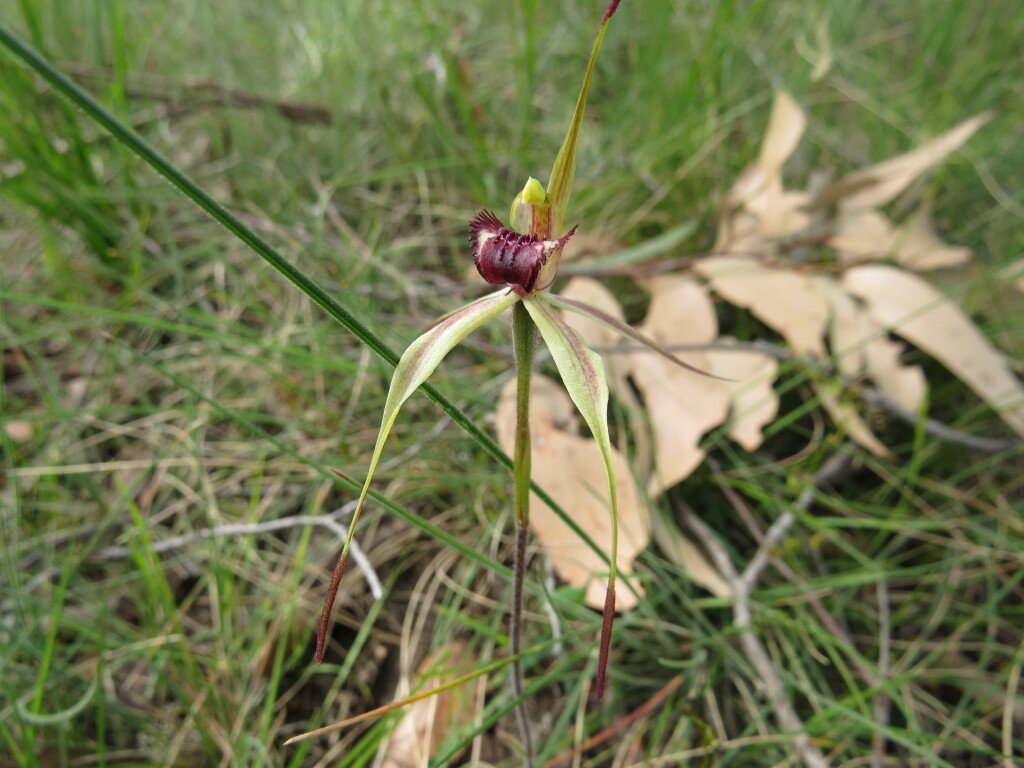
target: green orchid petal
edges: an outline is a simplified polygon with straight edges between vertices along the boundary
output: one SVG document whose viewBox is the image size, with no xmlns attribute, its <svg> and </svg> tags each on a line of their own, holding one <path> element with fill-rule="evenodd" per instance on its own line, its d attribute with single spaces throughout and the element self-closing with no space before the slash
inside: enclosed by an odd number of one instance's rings
<svg viewBox="0 0 1024 768">
<path fill-rule="evenodd" d="M 581 301 L 552 294 L 548 296 L 549 302 L 562 309 L 588 317 L 617 332 L 646 346 L 655 352 L 681 367 L 701 375 L 722 380 L 727 380 L 701 370 L 685 362 L 655 341 L 634 328 L 596 307 Z"/>
<path fill-rule="evenodd" d="M 413 341 L 403 354 L 396 367 L 386 401 L 381 425 L 364 484 L 361 490 L 340 557 L 335 568 L 318 627 L 316 661 L 322 661 L 326 642 L 326 635 L 333 603 L 344 571 L 357 523 L 385 444 L 402 405 L 426 380 L 448 353 L 478 327 L 512 307 L 521 298 L 506 288 L 475 301 L 449 314 Z"/>
<path fill-rule="evenodd" d="M 575 172 L 576 153 L 579 133 L 585 109 L 588 92 L 599 50 L 609 21 L 619 5 L 619 0 L 612 0 L 602 19 L 598 34 L 592 49 L 570 127 L 556 158 L 547 190 L 548 198 L 555 211 L 558 229 L 551 232 L 548 236 L 560 236 L 564 230 L 563 220 L 573 184 Z"/>
<path fill-rule="evenodd" d="M 601 635 L 597 683 L 599 700 L 603 694 L 615 605 L 615 589 L 617 570 L 618 512 L 615 475 L 607 416 L 609 393 L 604 366 L 600 356 L 589 348 L 577 332 L 562 319 L 550 294 L 539 292 L 522 299 L 550 352 L 568 393 L 589 427 L 602 455 L 609 490 L 612 536 L 609 576 Z"/>
</svg>

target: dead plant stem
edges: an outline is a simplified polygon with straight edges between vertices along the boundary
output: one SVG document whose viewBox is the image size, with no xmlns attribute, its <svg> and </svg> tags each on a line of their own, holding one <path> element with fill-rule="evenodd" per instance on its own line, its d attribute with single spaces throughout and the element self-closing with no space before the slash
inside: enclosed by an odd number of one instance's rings
<svg viewBox="0 0 1024 768">
<path fill-rule="evenodd" d="M 780 727 L 793 736 L 796 754 L 808 768 L 826 768 L 829 764 L 827 758 L 810 740 L 800 718 L 786 694 L 781 676 L 752 627 L 751 593 L 769 561 L 773 550 L 778 546 L 796 520 L 796 512 L 808 509 L 813 501 L 816 489 L 847 468 L 849 459 L 844 453 L 838 453 L 825 463 L 815 476 L 812 483 L 800 496 L 792 508 L 787 510 L 776 520 L 765 534 L 754 556 L 742 574 L 737 572 L 724 548 L 708 528 L 690 508 L 684 508 L 684 518 L 689 527 L 695 532 L 733 591 L 733 625 L 737 632 L 745 654 L 759 677 L 765 694 Z"/>
</svg>

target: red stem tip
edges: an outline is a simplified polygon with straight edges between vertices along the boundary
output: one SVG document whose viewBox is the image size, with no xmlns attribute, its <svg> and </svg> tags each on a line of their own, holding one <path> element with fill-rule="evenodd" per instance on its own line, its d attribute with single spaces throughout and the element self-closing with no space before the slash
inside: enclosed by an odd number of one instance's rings
<svg viewBox="0 0 1024 768">
<path fill-rule="evenodd" d="M 615 13 L 619 5 L 620 0 L 611 0 L 611 1 L 605 12 L 602 20 L 602 24 L 608 21 Z"/>
</svg>

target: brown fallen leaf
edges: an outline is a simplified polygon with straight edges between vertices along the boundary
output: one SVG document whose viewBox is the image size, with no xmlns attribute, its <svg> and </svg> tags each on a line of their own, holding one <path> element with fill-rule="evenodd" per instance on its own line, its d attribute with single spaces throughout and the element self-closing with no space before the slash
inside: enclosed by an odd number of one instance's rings
<svg viewBox="0 0 1024 768">
<path fill-rule="evenodd" d="M 719 253 L 745 254 L 765 252 L 770 240 L 790 235 L 807 228 L 811 222 L 811 216 L 803 209 L 809 198 L 808 193 L 786 191 L 783 184 L 782 168 L 799 143 L 806 125 L 806 117 L 788 92 L 780 91 L 775 94 L 767 128 L 758 159 L 740 175 L 729 193 L 721 221 L 715 251 Z"/>
<path fill-rule="evenodd" d="M 894 455 L 874 434 L 853 403 L 843 397 L 844 393 L 840 383 L 833 381 L 813 381 L 812 386 L 822 405 L 832 419 L 851 439 L 877 456 L 891 459 Z"/>
<path fill-rule="evenodd" d="M 652 294 L 647 313 L 641 327 L 646 335 L 663 345 L 696 345 L 707 344 L 715 340 L 718 332 L 718 326 L 713 303 L 708 297 L 705 288 L 697 281 L 692 278 L 680 275 L 664 275 L 645 280 L 642 286 Z M 680 352 L 679 356 L 685 362 L 689 362 L 686 357 L 691 352 Z"/>
<path fill-rule="evenodd" d="M 866 366 L 864 347 L 867 342 L 865 320 L 870 319 L 853 297 L 843 291 L 831 277 L 820 275 L 818 285 L 829 302 L 831 314 L 829 329 L 829 344 L 832 358 L 839 373 L 851 378 L 858 378 L 864 373 Z"/>
<path fill-rule="evenodd" d="M 888 338 L 888 334 L 868 313 L 865 308 L 839 287 L 833 277 L 819 276 L 819 286 L 830 301 L 832 312 L 830 343 L 832 357 L 840 373 L 852 378 L 857 378 L 864 374 L 871 378 L 883 393 L 907 411 L 914 413 L 919 410 L 924 400 L 926 385 L 923 370 L 918 366 L 907 366 L 902 363 L 903 345 Z"/>
<path fill-rule="evenodd" d="M 790 94 L 784 91 L 777 91 L 774 97 L 768 123 L 758 159 L 744 170 L 737 179 L 728 195 L 729 202 L 733 205 L 747 205 L 765 194 L 766 190 L 777 186 L 780 192 L 782 187 L 781 169 L 798 145 L 806 126 L 806 118 Z"/>
<path fill-rule="evenodd" d="M 908 366 L 902 363 L 903 345 L 882 335 L 874 338 L 867 348 L 868 365 L 867 370 L 869 376 L 889 398 L 907 412 L 916 413 L 920 410 L 924 402 L 927 385 L 923 371 L 919 366 L 913 365 Z"/>
<path fill-rule="evenodd" d="M 918 276 L 894 267 L 873 265 L 852 268 L 843 275 L 843 287 L 850 293 L 864 301 L 876 321 L 914 344 L 940 361 L 999 413 L 1000 417 L 1020 436 L 1024 438 L 1024 389 L 1010 370 L 1006 357 L 994 348 L 958 306 Z"/>
<path fill-rule="evenodd" d="M 4 429 L 8 437 L 15 442 L 25 442 L 31 439 L 34 431 L 32 422 L 28 421 L 17 420 L 5 422 Z"/>
<path fill-rule="evenodd" d="M 829 275 L 811 276 L 783 266 L 765 266 L 764 257 L 787 258 L 777 245 L 780 239 L 803 233 L 810 243 L 824 236 L 826 244 L 835 249 L 841 264 L 850 265 L 886 258 L 920 271 L 962 265 L 970 258 L 969 250 L 944 243 L 936 233 L 926 204 L 898 226 L 876 208 L 891 202 L 919 177 L 946 158 L 992 117 L 988 113 L 974 117 L 907 153 L 853 173 L 833 183 L 813 180 L 807 192 L 785 190 L 780 169 L 798 145 L 805 129 L 805 115 L 789 95 L 780 91 L 775 97 L 759 158 L 742 172 L 727 196 L 719 227 L 714 256 L 698 261 L 694 268 L 724 300 L 746 309 L 782 335 L 796 354 L 826 359 L 824 332 L 828 324 L 830 346 L 840 372 L 850 377 L 869 376 L 885 394 L 908 411 L 918 411 L 924 400 L 926 383 L 921 368 L 902 364 L 903 346 L 891 339 L 871 312 L 848 296 Z M 811 383 L 828 414 L 856 441 L 879 456 L 891 455 L 861 416 L 855 404 L 844 399 L 836 383 L 817 381 Z M 1012 406 L 1006 418 L 1015 419 Z"/>
<path fill-rule="evenodd" d="M 713 340 L 718 331 L 713 308 L 702 288 L 693 281 L 674 277 L 658 277 L 642 283 L 653 295 L 644 331 L 663 344 L 693 343 L 692 339 Z M 763 387 L 743 386 L 752 379 L 765 377 L 763 354 L 720 353 L 724 361 L 720 365 L 735 382 L 722 382 L 727 390 L 733 384 L 737 393 L 733 409 L 742 412 L 734 427 L 747 441 L 752 428 L 760 439 L 759 427 L 763 424 Z M 695 545 L 674 526 L 670 527 L 656 515 L 651 518 L 655 538 L 670 560 L 686 570 L 693 581 L 717 596 L 728 596 L 728 585 Z M 637 358 L 653 358 L 666 363 L 668 368 L 678 368 L 659 356 L 641 352 L 621 356 L 604 354 L 613 390 L 621 400 L 624 396 L 639 407 L 632 411 L 640 429 L 636 430 L 638 436 L 646 434 L 643 412 L 625 378 L 632 372 Z M 620 306 L 611 293 L 598 282 L 587 278 L 573 278 L 561 293 L 596 306 L 621 320 L 624 316 Z M 603 325 L 571 313 L 565 317 L 589 344 L 612 349 L 622 338 Z M 717 353 L 708 353 L 704 356 L 709 363 L 714 362 Z M 756 403 L 757 407 L 744 408 L 744 403 Z M 768 359 L 773 376 L 775 361 Z M 688 333 L 680 335 L 678 329 L 687 329 Z M 678 395 L 685 396 L 685 391 L 679 390 Z"/>
<path fill-rule="evenodd" d="M 833 358 L 839 371 L 850 376 L 858 376 L 867 369 L 867 346 L 874 340 L 865 324 L 866 315 L 849 296 L 841 291 L 833 278 L 824 274 L 812 277 L 814 286 L 825 300 L 829 313 L 830 344 Z M 876 436 L 862 416 L 854 403 L 844 399 L 842 389 L 838 382 L 817 380 L 811 384 L 823 407 L 835 423 L 853 440 L 874 454 L 883 457 L 891 457 L 891 452 Z"/>
<path fill-rule="evenodd" d="M 420 768 L 426 765 L 453 732 L 472 721 L 473 711 L 465 684 L 410 704 L 382 748 L 379 757 L 381 768 Z M 418 677 L 422 678 L 416 689 L 429 689 L 440 686 L 446 679 L 444 672 L 472 666 L 475 660 L 464 641 L 456 639 L 444 649 L 444 655 L 436 654 L 429 657 L 421 664 Z"/>
<path fill-rule="evenodd" d="M 840 213 L 834 224 L 834 232 L 828 239 L 828 245 L 836 249 L 839 261 L 844 264 L 851 264 L 884 258 L 894 251 L 899 240 L 899 232 L 884 214 L 874 210 L 855 210 Z"/>
<path fill-rule="evenodd" d="M 923 144 L 911 151 L 875 165 L 860 169 L 833 184 L 826 187 L 819 193 L 818 198 L 838 199 L 839 208 L 847 210 L 878 208 L 892 201 L 917 178 L 925 172 L 938 164 L 970 138 L 978 129 L 991 119 L 991 114 L 984 113 L 963 122 L 936 138 Z M 836 189 L 845 190 L 843 194 L 836 196 Z"/>
<path fill-rule="evenodd" d="M 707 353 L 710 373 L 723 379 L 722 383 L 729 395 L 730 400 L 728 436 L 750 452 L 756 450 L 763 442 L 763 428 L 774 419 L 778 411 L 779 399 L 773 388 L 778 369 L 777 360 L 761 353 L 744 350 L 730 351 L 713 350 Z M 729 337 L 720 337 L 719 341 L 735 341 Z"/>
<path fill-rule="evenodd" d="M 655 447 L 654 470 L 648 482 L 647 491 L 654 497 L 689 476 L 703 461 L 706 452 L 699 447 L 700 439 L 707 431 L 724 422 L 729 409 L 729 395 L 722 382 L 708 377 L 699 377 L 653 355 L 642 355 L 633 364 L 633 378 L 642 395 L 648 411 Z M 705 370 L 709 367 L 704 353 L 689 353 L 684 358 Z"/>
<path fill-rule="evenodd" d="M 653 353 L 635 354 L 631 369 L 632 377 L 644 400 L 655 444 L 654 470 L 648 482 L 648 493 L 655 496 L 688 476 L 703 460 L 705 453 L 699 446 L 700 439 L 709 430 L 724 422 L 729 408 L 729 392 L 723 381 L 709 377 L 696 375 Z M 703 287 L 695 280 L 679 276 L 662 276 L 648 280 L 645 285 L 653 294 L 646 318 L 640 327 L 640 331 L 664 346 L 708 344 L 716 339 L 718 330 L 714 308 Z M 683 361 L 702 370 L 708 370 L 709 362 L 707 352 L 675 352 Z"/>
<path fill-rule="evenodd" d="M 805 206 L 810 196 L 804 192 L 784 190 L 780 187 L 768 190 L 765 195 L 748 205 L 748 210 L 753 211 L 759 218 L 757 231 L 763 238 L 778 239 L 787 237 L 808 229 L 812 222 L 811 215 L 806 212 Z"/>
<path fill-rule="evenodd" d="M 962 265 L 970 259 L 970 250 L 964 247 L 951 245 L 941 240 L 935 232 L 928 205 L 923 205 L 900 226 L 895 225 L 882 213 L 869 209 L 840 212 L 834 225 L 834 233 L 828 240 L 828 244 L 837 250 L 839 260 L 845 265 L 891 257 L 899 264 L 918 271 L 931 270 Z"/>
<path fill-rule="evenodd" d="M 768 124 L 759 155 L 758 162 L 762 167 L 772 172 L 778 172 L 798 146 L 806 127 L 806 118 L 802 110 L 790 94 L 780 90 L 775 93 Z"/>
<path fill-rule="evenodd" d="M 958 304 L 966 314 L 986 321 L 986 334 L 990 341 L 1015 361 L 1024 360 L 1024 336 L 1014 326 L 1013 318 L 1024 316 L 1024 258 L 995 271 L 973 260 L 955 269 L 942 269 L 928 273 L 928 282 L 943 294 L 955 296 Z"/>
<path fill-rule="evenodd" d="M 780 268 L 765 267 L 753 259 L 730 256 L 717 256 L 699 261 L 693 269 L 708 279 L 715 292 L 734 304 L 748 309 L 756 316 L 783 336 L 797 355 L 809 355 L 817 359 L 826 359 L 824 336 L 830 314 L 830 308 L 819 278 Z M 826 411 L 858 443 L 879 456 L 890 456 L 890 452 L 872 432 L 855 407 L 841 398 L 840 393 L 832 383 L 819 381 L 812 384 Z"/>
<path fill-rule="evenodd" d="M 532 376 L 530 417 L 532 448 L 532 478 L 553 497 L 606 553 L 611 549 L 610 507 L 600 450 L 594 441 L 574 434 L 575 412 L 569 397 L 558 384 L 538 374 Z M 570 585 L 585 588 L 585 603 L 591 607 L 603 608 L 605 597 L 608 565 L 558 516 L 532 492 L 530 502 L 530 526 L 560 578 Z M 628 464 L 621 454 L 612 449 L 617 485 L 619 516 L 618 572 L 623 581 L 628 580 L 634 558 L 648 545 L 650 535 L 649 513 L 642 504 Z M 514 449 L 516 381 L 511 381 L 501 390 L 496 418 L 499 443 L 509 454 Z M 617 591 L 617 610 L 628 610 L 636 606 L 637 598 L 624 583 Z M 637 593 L 643 591 L 634 583 Z"/>
<path fill-rule="evenodd" d="M 950 245 L 939 238 L 935 231 L 930 206 L 926 203 L 910 216 L 900 229 L 897 238 L 897 247 L 894 256 L 896 263 L 916 271 L 922 271 L 961 266 L 971 259 L 971 251 L 967 247 Z"/>
<path fill-rule="evenodd" d="M 731 303 L 747 309 L 785 338 L 797 355 L 810 353 L 820 358 L 825 358 L 824 335 L 830 313 L 825 299 L 812 278 L 792 270 L 762 266 L 756 259 L 734 256 L 717 256 L 698 261 L 693 269 L 708 280 L 714 291 Z"/>
<path fill-rule="evenodd" d="M 715 244 L 712 252 L 717 255 L 727 255 L 734 254 L 744 256 L 752 256 L 770 252 L 774 246 L 771 240 L 760 233 L 760 217 L 743 209 L 728 212 L 721 218 Z"/>
</svg>

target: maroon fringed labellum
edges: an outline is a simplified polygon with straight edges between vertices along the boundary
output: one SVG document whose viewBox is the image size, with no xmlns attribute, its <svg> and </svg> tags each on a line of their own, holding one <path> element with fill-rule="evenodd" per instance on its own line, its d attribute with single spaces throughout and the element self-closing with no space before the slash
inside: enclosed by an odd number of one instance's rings
<svg viewBox="0 0 1024 768">
<path fill-rule="evenodd" d="M 546 288 L 553 282 L 559 257 L 563 248 L 575 231 L 576 226 L 562 238 L 546 240 L 538 237 L 514 232 L 504 228 L 491 211 L 480 211 L 470 223 L 470 242 L 473 248 L 475 267 L 486 282 L 498 285 L 506 284 L 522 296 L 537 290 Z"/>
</svg>

